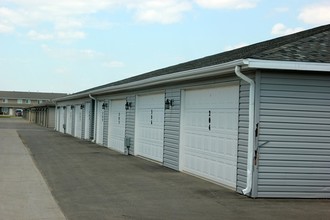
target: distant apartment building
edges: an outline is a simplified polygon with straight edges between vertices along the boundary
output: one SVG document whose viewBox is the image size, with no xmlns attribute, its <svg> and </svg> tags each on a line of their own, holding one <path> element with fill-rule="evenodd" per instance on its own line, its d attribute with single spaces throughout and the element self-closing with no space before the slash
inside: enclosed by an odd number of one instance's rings
<svg viewBox="0 0 330 220">
<path fill-rule="evenodd" d="M 53 99 L 62 97 L 68 95 L 64 93 L 51 93 L 33 92 L 29 92 L 7 91 L 0 91 L 0 115 L 9 115 L 14 116 L 16 111 L 16 110 L 30 108 L 30 107 L 42 104 L 42 103 L 51 102 Z"/>
</svg>

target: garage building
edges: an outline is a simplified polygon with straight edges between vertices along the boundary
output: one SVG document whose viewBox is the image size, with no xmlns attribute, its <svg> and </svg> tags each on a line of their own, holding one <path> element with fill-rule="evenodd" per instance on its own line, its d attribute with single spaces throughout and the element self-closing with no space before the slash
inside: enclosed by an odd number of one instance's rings
<svg viewBox="0 0 330 220">
<path fill-rule="evenodd" d="M 330 198 L 330 24 L 305 31 L 210 56 L 150 72 L 76 93 L 66 97 L 56 99 L 56 130 L 89 140 L 119 152 L 142 157 L 176 170 L 188 173 L 224 186 L 251 197 Z"/>
</svg>

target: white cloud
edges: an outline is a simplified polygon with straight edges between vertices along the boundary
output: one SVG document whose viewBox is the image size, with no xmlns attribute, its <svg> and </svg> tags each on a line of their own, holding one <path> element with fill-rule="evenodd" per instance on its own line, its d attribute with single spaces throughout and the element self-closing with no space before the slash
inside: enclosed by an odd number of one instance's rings
<svg viewBox="0 0 330 220">
<path fill-rule="evenodd" d="M 289 8 L 287 7 L 277 7 L 279 8 L 275 8 L 274 11 L 278 13 L 285 13 L 289 11 Z"/>
<path fill-rule="evenodd" d="M 110 68 L 116 68 L 123 67 L 124 65 L 124 63 L 120 61 L 116 61 L 112 60 L 113 61 L 108 61 L 103 63 L 103 66 Z"/>
<path fill-rule="evenodd" d="M 60 31 L 53 33 L 40 33 L 34 30 L 30 30 L 27 35 L 30 39 L 35 40 L 40 40 L 44 41 L 47 40 L 51 40 L 55 39 L 63 41 L 68 42 L 72 40 L 80 39 L 84 39 L 85 37 L 85 33 L 81 31 Z"/>
<path fill-rule="evenodd" d="M 278 23 L 274 25 L 271 31 L 271 33 L 272 35 L 281 36 L 287 35 L 301 31 L 305 30 L 304 29 L 300 27 L 292 28 L 287 27 L 283 24 L 282 23 Z"/>
<path fill-rule="evenodd" d="M 6 24 L 0 23 L 0 33 L 9 33 L 14 31 L 14 28 L 11 26 Z"/>
<path fill-rule="evenodd" d="M 79 50 L 75 53 L 77 53 L 81 56 L 80 57 L 84 58 L 93 59 L 98 57 L 103 56 L 103 54 L 90 49 L 82 49 L 84 50 Z"/>
<path fill-rule="evenodd" d="M 227 51 L 236 49 L 249 45 L 246 43 L 241 42 L 243 43 L 239 43 L 235 45 L 229 45 L 224 48 L 224 51 Z"/>
<path fill-rule="evenodd" d="M 63 19 L 58 19 L 56 23 L 55 24 L 55 29 L 59 30 L 76 29 L 82 28 L 84 26 L 82 22 L 74 18 L 65 18 Z"/>
<path fill-rule="evenodd" d="M 14 20 L 17 20 L 17 14 L 13 11 L 9 9 L 4 7 L 0 7 L 0 33 L 9 33 L 14 31 L 15 27 L 15 26 L 13 23 Z"/>
<path fill-rule="evenodd" d="M 60 31 L 56 33 L 56 36 L 58 39 L 68 41 L 76 39 L 84 39 L 86 35 L 84 32 L 80 31 Z"/>
<path fill-rule="evenodd" d="M 71 61 L 80 60 L 97 60 L 104 59 L 105 55 L 102 53 L 89 49 L 84 49 L 64 48 L 52 48 L 45 44 L 44 43 L 41 47 L 44 52 L 49 56 L 53 57 L 57 59 L 62 59 Z"/>
<path fill-rule="evenodd" d="M 50 40 L 54 39 L 54 36 L 51 34 L 47 34 L 39 33 L 33 30 L 32 30 L 27 33 L 29 34 L 27 34 L 30 39 L 35 40 Z"/>
<path fill-rule="evenodd" d="M 299 19 L 308 24 L 319 25 L 330 23 L 330 2 L 322 2 L 322 3 L 310 5 L 303 8 L 300 13 L 298 17 Z"/>
<path fill-rule="evenodd" d="M 183 13 L 190 10 L 191 6 L 190 2 L 183 0 L 145 0 L 141 1 L 132 1 L 128 5 L 128 7 L 136 11 L 136 20 L 143 22 L 158 23 L 167 24 L 174 23 L 180 21 Z"/>
<path fill-rule="evenodd" d="M 191 0 L 69 0 L 58 0 L 54 1 L 36 0 L 6 0 L 2 7 L 0 5 L 0 33 L 8 33 L 16 31 L 26 31 L 26 35 L 33 40 L 49 40 L 72 41 L 78 39 L 84 39 L 86 36 L 85 28 L 108 28 L 113 26 L 112 21 L 105 20 L 101 18 L 103 16 L 91 16 L 97 13 L 109 11 L 116 7 L 126 8 L 130 9 L 130 11 L 139 22 L 168 24 L 180 21 L 184 12 L 191 10 Z M 47 27 L 48 32 L 45 32 L 45 27 Z"/>
<path fill-rule="evenodd" d="M 71 75 L 70 70 L 68 68 L 64 67 L 60 67 L 56 69 L 55 70 L 55 74 L 57 75 L 66 76 Z"/>
<path fill-rule="evenodd" d="M 63 17 L 81 15 L 87 14 L 91 14 L 101 10 L 104 10 L 117 4 L 121 1 L 117 0 L 69 0 L 71 1 L 65 0 L 48 1 L 42 0 L 11 0 L 10 2 L 15 5 L 24 10 L 27 10 L 31 12 L 35 12 L 35 14 L 44 17 L 55 19 Z"/>
<path fill-rule="evenodd" d="M 26 34 L 31 39 L 36 40 L 55 39 L 63 41 L 86 38 L 83 30 L 90 16 L 91 15 L 97 12 L 107 10 L 120 2 L 119 0 L 99 0 L 95 1 L 87 0 L 69 0 L 71 1 L 63 0 L 49 1 L 39 0 L 10 0 L 8 4 L 0 8 L 0 33 L 13 32 L 17 27 L 32 28 L 35 30 Z M 39 30 L 38 27 L 48 25 L 49 33 L 46 33 Z"/>
<path fill-rule="evenodd" d="M 205 8 L 216 9 L 245 9 L 252 8 L 256 7 L 258 0 L 195 0 L 196 3 L 200 6 Z"/>
</svg>

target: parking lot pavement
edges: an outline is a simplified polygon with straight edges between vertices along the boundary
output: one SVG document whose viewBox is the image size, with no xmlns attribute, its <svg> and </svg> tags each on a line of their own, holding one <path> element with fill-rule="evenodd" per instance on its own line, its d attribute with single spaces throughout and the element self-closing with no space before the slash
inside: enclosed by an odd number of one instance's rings
<svg viewBox="0 0 330 220">
<path fill-rule="evenodd" d="M 68 135 L 62 134 L 49 129 L 28 125 L 23 121 L 14 126 L 23 142 L 30 150 L 32 156 L 37 166 L 46 180 L 51 191 L 65 216 L 69 219 L 177 219 L 330 219 L 330 201 L 325 199 L 251 199 L 225 188 L 186 174 L 178 172 L 134 156 L 126 156 L 92 143 L 74 138 Z M 0 128 L 4 125 L 0 122 Z"/>
</svg>

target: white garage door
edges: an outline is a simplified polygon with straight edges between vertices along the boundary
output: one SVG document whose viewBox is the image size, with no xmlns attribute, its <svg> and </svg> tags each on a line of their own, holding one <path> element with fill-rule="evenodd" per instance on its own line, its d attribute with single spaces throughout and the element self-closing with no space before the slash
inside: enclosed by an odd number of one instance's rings
<svg viewBox="0 0 330 220">
<path fill-rule="evenodd" d="M 156 161 L 163 162 L 163 147 L 164 125 L 164 94 L 156 94 L 152 95 L 139 96 L 137 99 L 136 128 L 136 154 Z"/>
<path fill-rule="evenodd" d="M 96 143 L 102 145 L 103 145 L 103 133 L 104 129 L 105 113 L 104 109 L 102 105 L 104 104 L 104 101 L 100 101 L 98 102 L 97 111 L 97 124 L 96 133 L 97 131 L 96 138 Z"/>
<path fill-rule="evenodd" d="M 81 138 L 82 126 L 82 110 L 80 106 L 82 105 L 76 105 L 75 108 L 75 131 L 74 129 L 75 133 L 74 136 L 80 138 Z"/>
<path fill-rule="evenodd" d="M 65 124 L 65 115 L 64 117 L 65 113 L 65 109 L 62 108 L 64 107 L 60 107 L 59 110 L 59 119 L 58 119 L 59 121 L 59 125 L 58 130 L 63 133 L 64 133 L 64 129 L 63 125 Z"/>
<path fill-rule="evenodd" d="M 226 86 L 208 89 L 188 90 L 183 93 L 182 137 L 181 151 L 182 155 L 181 160 L 181 169 L 216 182 L 235 188 L 236 184 L 237 152 L 238 114 L 238 108 L 239 86 Z"/>
<path fill-rule="evenodd" d="M 116 150 L 120 152 L 124 152 L 124 145 L 125 131 L 126 113 L 125 106 L 126 100 L 112 100 L 110 104 L 110 114 L 109 119 L 110 117 L 109 124 L 109 141 L 108 146 L 111 148 Z"/>
<path fill-rule="evenodd" d="M 85 106 L 84 110 L 85 112 L 85 129 L 84 138 L 87 140 L 91 139 L 90 138 L 90 131 L 91 115 L 91 110 L 90 112 L 91 105 L 90 103 L 86 103 Z"/>
<path fill-rule="evenodd" d="M 71 107 L 72 106 L 67 106 L 66 109 L 67 113 L 66 124 L 66 133 L 72 135 L 72 119 L 73 113 Z"/>
</svg>

